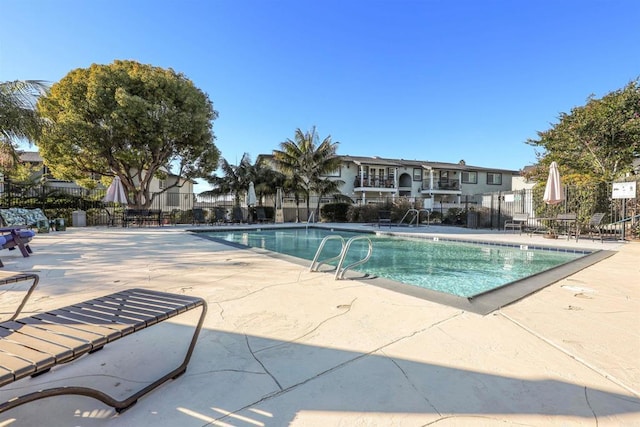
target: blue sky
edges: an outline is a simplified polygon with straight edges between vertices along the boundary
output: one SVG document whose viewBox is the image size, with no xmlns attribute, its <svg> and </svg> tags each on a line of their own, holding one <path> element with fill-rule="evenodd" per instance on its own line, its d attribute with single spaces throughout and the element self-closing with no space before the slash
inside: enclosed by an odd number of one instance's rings
<svg viewBox="0 0 640 427">
<path fill-rule="evenodd" d="M 220 117 L 214 122 L 215 141 L 224 158 L 235 164 L 247 151 L 254 161 L 258 154 L 269 153 L 301 127 L 304 131 L 315 125 L 322 139 L 329 135 L 339 143 L 339 154 L 455 162 L 463 159 L 471 165 L 517 170 L 536 161 L 535 150 L 524 142 L 555 123 L 559 114 L 584 103 L 590 94 L 600 97 L 640 77 L 640 2 L 636 0 L 462 0 L 329 0 L 315 1 L 293 0 L 0 0 L 0 81 L 38 79 L 56 82 L 72 70 L 124 58 L 173 69 L 184 74 L 210 96 Z"/>
</svg>

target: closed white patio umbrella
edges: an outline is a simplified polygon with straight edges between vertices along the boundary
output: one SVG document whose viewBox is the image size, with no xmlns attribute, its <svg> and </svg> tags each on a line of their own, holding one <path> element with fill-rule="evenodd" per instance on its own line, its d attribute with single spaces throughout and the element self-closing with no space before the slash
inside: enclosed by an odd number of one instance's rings
<svg viewBox="0 0 640 427">
<path fill-rule="evenodd" d="M 250 223 L 253 221 L 253 216 L 251 207 L 255 206 L 257 203 L 257 198 L 255 190 L 254 182 L 250 182 L 247 194 L 247 205 L 249 209 L 248 210 L 248 219 Z"/>
<path fill-rule="evenodd" d="M 247 195 L 247 204 L 249 207 L 254 206 L 257 204 L 257 198 L 255 190 L 254 183 L 250 182 Z"/>
<path fill-rule="evenodd" d="M 557 163 L 553 161 L 550 166 L 548 179 L 546 185 L 543 197 L 544 202 L 549 205 L 556 205 L 561 203 L 564 199 L 564 194 L 559 171 Z"/>
<path fill-rule="evenodd" d="M 128 204 L 126 193 L 119 177 L 115 176 L 111 184 L 107 189 L 106 194 L 102 201 L 106 203 L 112 202 L 117 203 L 124 205 Z"/>
</svg>

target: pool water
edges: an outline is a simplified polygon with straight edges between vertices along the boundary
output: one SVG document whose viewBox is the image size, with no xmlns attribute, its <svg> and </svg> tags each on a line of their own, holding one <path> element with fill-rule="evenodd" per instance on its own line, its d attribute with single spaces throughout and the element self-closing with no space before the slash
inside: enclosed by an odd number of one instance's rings
<svg viewBox="0 0 640 427">
<path fill-rule="evenodd" d="M 352 269 L 363 273 L 462 297 L 471 297 L 577 259 L 586 254 L 551 250 L 531 250 L 513 246 L 496 246 L 419 238 L 404 238 L 367 234 L 373 245 L 373 252 L 370 260 L 365 264 Z M 207 236 L 256 248 L 260 248 L 301 258 L 311 261 L 324 237 L 339 234 L 346 239 L 363 233 L 311 228 L 241 230 L 219 232 L 206 232 Z M 354 241 L 345 260 L 344 266 L 363 258 L 367 254 L 368 244 L 365 238 Z M 341 247 L 340 240 L 328 240 L 319 259 L 326 259 L 339 254 Z"/>
</svg>

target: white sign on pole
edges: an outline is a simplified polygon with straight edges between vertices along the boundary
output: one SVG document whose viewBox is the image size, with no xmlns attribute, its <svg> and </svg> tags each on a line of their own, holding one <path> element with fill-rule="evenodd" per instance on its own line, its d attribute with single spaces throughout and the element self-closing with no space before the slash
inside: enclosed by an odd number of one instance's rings
<svg viewBox="0 0 640 427">
<path fill-rule="evenodd" d="M 636 196 L 636 181 L 630 182 L 621 182 L 613 183 L 612 192 L 612 199 L 634 199 Z"/>
</svg>

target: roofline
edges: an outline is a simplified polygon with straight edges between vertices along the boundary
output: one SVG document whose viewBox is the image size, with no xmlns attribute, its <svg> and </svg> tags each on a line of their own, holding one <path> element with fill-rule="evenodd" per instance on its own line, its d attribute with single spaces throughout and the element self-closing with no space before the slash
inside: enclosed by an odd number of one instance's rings
<svg viewBox="0 0 640 427">
<path fill-rule="evenodd" d="M 433 161 L 415 160 L 399 159 L 385 158 L 374 156 L 363 156 L 337 155 L 341 160 L 346 162 L 350 161 L 357 165 L 378 165 L 404 167 L 421 167 L 424 169 L 445 169 L 471 171 L 495 171 L 506 172 L 514 174 L 520 174 L 520 170 L 516 170 L 500 168 L 495 168 L 476 166 L 458 163 L 437 162 Z M 258 154 L 257 160 L 262 158 L 267 159 L 273 159 L 273 154 Z"/>
</svg>

